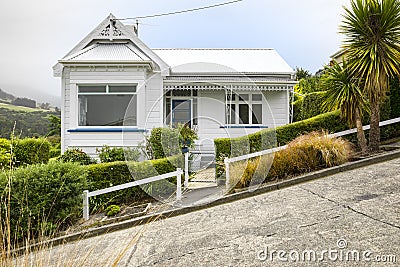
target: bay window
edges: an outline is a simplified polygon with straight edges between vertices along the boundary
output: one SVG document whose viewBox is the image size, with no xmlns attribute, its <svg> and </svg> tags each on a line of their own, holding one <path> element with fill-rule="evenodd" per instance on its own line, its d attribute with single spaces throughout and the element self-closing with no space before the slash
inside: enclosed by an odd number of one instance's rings
<svg viewBox="0 0 400 267">
<path fill-rule="evenodd" d="M 78 85 L 78 97 L 79 107 L 78 122 L 79 126 L 137 126 L 137 106 L 136 85 L 113 85 Z"/>
</svg>

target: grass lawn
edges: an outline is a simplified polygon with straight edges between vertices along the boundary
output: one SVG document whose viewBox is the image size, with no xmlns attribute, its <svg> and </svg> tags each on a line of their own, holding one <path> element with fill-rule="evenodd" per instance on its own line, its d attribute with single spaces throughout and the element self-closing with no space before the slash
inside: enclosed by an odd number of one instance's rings
<svg viewBox="0 0 400 267">
<path fill-rule="evenodd" d="M 46 112 L 48 111 L 40 109 L 34 108 L 32 108 L 20 106 L 11 105 L 11 104 L 0 103 L 0 108 L 6 108 L 10 110 L 24 112 L 35 112 L 39 111 Z"/>
</svg>

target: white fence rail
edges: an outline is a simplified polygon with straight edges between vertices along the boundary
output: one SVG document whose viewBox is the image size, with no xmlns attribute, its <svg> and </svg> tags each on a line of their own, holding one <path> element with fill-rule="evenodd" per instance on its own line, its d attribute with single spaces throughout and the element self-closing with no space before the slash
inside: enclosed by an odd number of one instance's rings
<svg viewBox="0 0 400 267">
<path fill-rule="evenodd" d="M 269 154 L 277 152 L 283 150 L 287 148 L 287 145 L 283 146 L 282 146 L 265 150 L 248 154 L 236 157 L 230 158 L 226 158 L 224 159 L 226 178 L 226 186 L 228 189 L 230 181 L 229 176 L 229 164 L 235 162 L 244 160 Z M 330 137 L 338 137 L 348 135 L 357 132 L 357 128 L 354 128 L 349 130 L 343 131 L 337 133 L 329 134 Z M 398 118 L 397 118 L 380 122 L 379 125 L 380 127 L 385 126 L 392 124 L 399 123 L 400 121 L 400 117 Z M 370 125 L 366 125 L 362 127 L 365 131 L 370 129 Z"/>
<path fill-rule="evenodd" d="M 181 176 L 183 173 L 182 169 L 178 168 L 175 172 L 172 172 L 152 177 L 139 180 L 132 182 L 119 185 L 103 189 L 90 192 L 86 189 L 83 193 L 83 218 L 88 221 L 89 217 L 89 198 L 95 196 L 104 194 L 120 190 L 132 187 L 149 183 L 165 179 L 176 176 L 177 180 L 176 200 L 181 202 L 182 196 Z"/>
</svg>

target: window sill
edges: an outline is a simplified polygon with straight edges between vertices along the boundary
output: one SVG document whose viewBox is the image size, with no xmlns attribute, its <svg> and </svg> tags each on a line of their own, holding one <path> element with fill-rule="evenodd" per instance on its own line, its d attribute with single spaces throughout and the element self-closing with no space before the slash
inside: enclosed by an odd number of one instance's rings
<svg viewBox="0 0 400 267">
<path fill-rule="evenodd" d="M 262 125 L 222 125 L 224 126 L 220 126 L 220 128 L 227 129 L 241 129 L 245 128 L 252 129 L 264 129 L 268 128 L 268 126 Z"/>
<path fill-rule="evenodd" d="M 128 132 L 147 132 L 147 130 L 145 129 L 126 127 L 86 127 L 82 128 L 68 129 L 67 132 L 71 133 L 90 132 L 98 132 L 96 133 L 105 132 L 113 132 L 117 133 Z"/>
</svg>

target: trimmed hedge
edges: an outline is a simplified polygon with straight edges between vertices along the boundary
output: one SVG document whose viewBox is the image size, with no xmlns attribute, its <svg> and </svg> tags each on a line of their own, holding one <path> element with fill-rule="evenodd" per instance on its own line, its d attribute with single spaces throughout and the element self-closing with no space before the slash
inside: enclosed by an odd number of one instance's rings
<svg viewBox="0 0 400 267">
<path fill-rule="evenodd" d="M 51 146 L 50 142 L 43 138 L 27 138 L 23 139 L 16 139 L 13 148 L 13 152 L 16 166 L 24 166 L 34 164 L 44 163 L 44 164 L 48 163 L 49 159 L 49 153 Z"/>
<path fill-rule="evenodd" d="M 1 138 L 0 139 L 0 170 L 9 168 L 10 164 L 11 157 L 10 148 L 10 143 L 7 139 Z"/>
<path fill-rule="evenodd" d="M 88 180 L 89 190 L 93 191 L 150 177 L 176 171 L 175 169 L 184 167 L 184 159 L 182 155 L 167 158 L 140 162 L 117 162 L 93 164 L 86 167 L 88 171 Z M 110 193 L 90 198 L 90 202 L 92 210 L 102 209 L 111 204 L 129 204 L 135 201 L 142 200 L 151 200 L 149 194 L 153 196 L 158 196 L 171 195 L 177 188 L 170 183 L 176 183 L 175 178 L 170 178 L 168 183 L 164 180 L 152 183 L 142 187 L 138 186 Z"/>
<path fill-rule="evenodd" d="M 232 157 L 263 150 L 277 146 L 285 145 L 300 135 L 311 132 L 324 129 L 330 132 L 339 132 L 348 129 L 347 125 L 340 117 L 339 111 L 334 111 L 317 116 L 309 119 L 278 127 L 275 129 L 272 128 L 259 131 L 249 135 L 236 138 L 219 138 L 214 140 L 216 151 L 216 156 L 217 160 L 222 155 Z"/>
<path fill-rule="evenodd" d="M 19 237 L 23 236 L 27 236 L 28 231 L 32 233 L 36 236 L 45 234 L 49 234 L 60 227 L 62 228 L 78 218 L 82 211 L 82 191 L 87 187 L 86 182 L 86 178 L 87 174 L 86 170 L 75 164 L 71 163 L 62 163 L 54 161 L 46 165 L 42 164 L 32 165 L 14 170 L 11 177 L 11 201 L 10 205 L 11 213 L 10 217 L 13 234 Z M 3 206 L 1 205 L 0 210 L 3 219 L 7 201 L 7 182 L 10 177 L 10 172 L 0 172 L 0 188 Z"/>
<path fill-rule="evenodd" d="M 87 165 L 96 163 L 96 160 L 93 159 L 86 153 L 81 149 L 79 148 L 68 148 L 64 153 L 59 159 L 60 162 L 71 162 L 78 163 L 82 165 Z"/>
<path fill-rule="evenodd" d="M 216 152 L 216 158 L 217 162 L 216 169 L 217 177 L 223 173 L 222 162 L 225 157 L 233 157 L 267 149 L 277 146 L 281 146 L 287 144 L 298 136 L 315 131 L 322 130 L 326 130 L 331 133 L 347 130 L 348 128 L 347 123 L 341 119 L 339 110 L 319 115 L 309 119 L 278 127 L 274 129 L 265 129 L 249 135 L 236 138 L 223 138 L 215 139 L 214 141 Z"/>
<path fill-rule="evenodd" d="M 321 114 L 325 112 L 321 107 L 323 106 L 323 102 L 325 101 L 325 91 L 321 91 L 323 92 L 318 92 L 310 93 L 306 95 L 301 99 L 296 101 L 293 103 L 294 111 L 293 113 L 295 122 L 298 121 L 304 120 Z"/>
<path fill-rule="evenodd" d="M 118 147 L 111 147 L 107 145 L 102 145 L 104 146 L 100 149 L 96 148 L 96 152 L 98 153 L 100 160 L 101 163 L 113 162 L 118 161 L 133 161 L 137 162 L 141 156 L 141 152 L 136 148 L 132 148 L 126 147 L 128 148 Z"/>
</svg>

